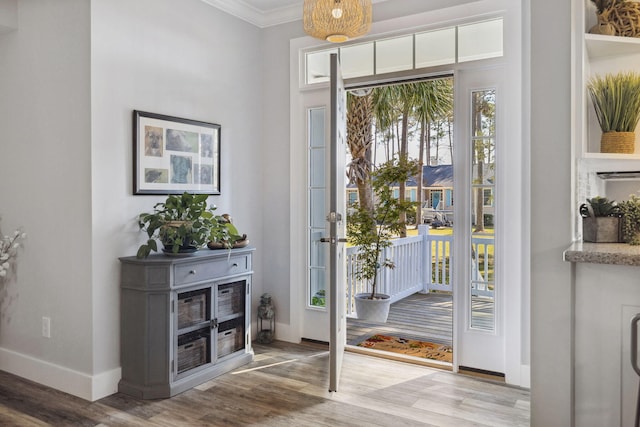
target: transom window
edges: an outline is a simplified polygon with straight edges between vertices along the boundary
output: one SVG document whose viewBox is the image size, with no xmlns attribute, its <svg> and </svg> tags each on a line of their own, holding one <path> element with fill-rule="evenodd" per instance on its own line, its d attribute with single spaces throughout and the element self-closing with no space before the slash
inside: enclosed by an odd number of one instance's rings
<svg viewBox="0 0 640 427">
<path fill-rule="evenodd" d="M 322 50 L 305 53 L 305 85 L 329 82 L 329 57 L 331 53 L 338 53 L 341 62 L 342 74 L 345 79 L 377 75 L 491 58 L 503 56 L 503 18 L 499 18 L 410 34 Z"/>
</svg>

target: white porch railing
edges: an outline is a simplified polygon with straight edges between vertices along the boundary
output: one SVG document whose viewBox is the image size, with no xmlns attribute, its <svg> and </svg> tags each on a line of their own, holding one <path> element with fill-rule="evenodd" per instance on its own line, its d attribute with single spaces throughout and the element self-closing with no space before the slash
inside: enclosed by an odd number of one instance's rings
<svg viewBox="0 0 640 427">
<path fill-rule="evenodd" d="M 390 247 L 384 249 L 380 259 L 390 258 L 395 264 L 395 268 L 391 269 L 387 268 L 380 272 L 377 292 L 390 295 L 392 303 L 417 292 L 444 291 L 453 291 L 451 278 L 453 254 L 452 247 L 453 235 L 434 235 L 429 233 L 429 227 L 422 224 L 419 228 L 419 235 L 405 238 L 395 239 Z M 492 266 L 488 255 L 492 249 L 494 242 L 494 238 L 474 237 L 471 242 L 474 255 L 472 269 L 472 289 L 474 295 L 493 296 L 493 282 L 488 279 L 488 272 Z M 354 274 L 359 268 L 358 247 L 349 247 L 347 251 L 347 298 L 348 302 L 347 315 L 353 315 L 355 311 L 354 296 L 359 293 L 371 292 L 369 286 L 361 280 L 356 280 Z M 482 264 L 477 265 L 478 254 L 483 254 Z"/>
</svg>

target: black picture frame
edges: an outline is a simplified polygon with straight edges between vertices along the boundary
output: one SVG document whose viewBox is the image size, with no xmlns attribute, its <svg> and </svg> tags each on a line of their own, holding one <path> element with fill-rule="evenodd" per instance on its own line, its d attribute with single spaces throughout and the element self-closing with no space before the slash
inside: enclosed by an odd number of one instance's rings
<svg viewBox="0 0 640 427">
<path fill-rule="evenodd" d="M 133 115 L 133 195 L 181 194 L 185 192 L 214 195 L 220 195 L 220 152 L 221 126 L 217 124 L 134 110 Z"/>
</svg>

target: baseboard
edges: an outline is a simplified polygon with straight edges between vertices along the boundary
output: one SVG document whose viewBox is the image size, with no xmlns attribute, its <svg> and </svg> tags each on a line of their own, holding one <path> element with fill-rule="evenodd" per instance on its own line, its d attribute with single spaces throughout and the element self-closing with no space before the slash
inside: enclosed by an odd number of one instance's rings
<svg viewBox="0 0 640 427">
<path fill-rule="evenodd" d="M 117 384 L 121 377 L 121 369 L 117 368 L 93 376 L 29 356 L 6 349 L 0 347 L 0 369 L 38 383 L 67 393 L 89 401 L 94 401 L 117 392 Z"/>
<path fill-rule="evenodd" d="M 300 332 L 300 327 L 297 325 L 293 327 L 291 325 L 287 324 L 276 323 L 276 333 L 275 338 L 278 340 L 293 343 L 299 343 L 301 339 Z"/>
</svg>

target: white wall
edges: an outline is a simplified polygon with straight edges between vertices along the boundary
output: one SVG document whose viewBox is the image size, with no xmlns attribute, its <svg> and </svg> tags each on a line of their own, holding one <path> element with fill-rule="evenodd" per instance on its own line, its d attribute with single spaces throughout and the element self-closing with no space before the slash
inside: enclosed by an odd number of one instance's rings
<svg viewBox="0 0 640 427">
<path fill-rule="evenodd" d="M 531 354 L 532 426 L 561 427 L 572 425 L 572 393 L 571 388 L 573 348 L 571 342 L 572 318 L 572 285 L 570 264 L 563 261 L 562 254 L 571 241 L 571 222 L 574 212 L 571 203 L 571 83 L 570 79 L 571 59 L 570 41 L 571 21 L 571 3 L 552 0 L 527 0 L 531 13 L 531 241 Z"/>
<path fill-rule="evenodd" d="M 0 0 L 0 34 L 5 32 L 14 31 L 17 27 L 18 16 L 17 11 L 17 0 Z"/>
<path fill-rule="evenodd" d="M 0 297 L 0 368 L 18 373 L 31 357 L 35 365 L 69 373 L 60 376 L 60 383 L 80 372 L 92 377 L 118 368 L 118 256 L 133 254 L 142 239 L 133 221 L 136 214 L 149 208 L 161 198 L 131 195 L 131 109 L 139 109 L 215 122 L 222 124 L 223 160 L 222 196 L 212 198 L 223 213 L 228 210 L 257 247 L 254 296 L 265 290 L 275 293 L 279 321 L 288 322 L 288 218 L 289 214 L 288 177 L 288 40 L 303 35 L 296 23 L 262 31 L 194 0 L 135 0 L 95 0 L 90 3 L 80 0 L 19 0 L 19 30 L 0 35 L 0 192 L 3 231 L 22 225 L 30 235 L 18 261 L 18 277 Z M 531 11 L 532 40 L 531 141 L 532 195 L 532 206 L 532 425 L 557 426 L 571 425 L 570 271 L 560 255 L 570 240 L 570 94 L 569 5 L 548 0 L 524 0 Z M 41 338 L 41 316 L 52 316 L 52 339 Z M 51 384 L 52 375 L 39 380 Z"/>
<path fill-rule="evenodd" d="M 141 0 L 135 1 L 94 0 L 90 3 L 82 0 L 20 0 L 19 5 L 19 30 L 0 37 L 0 93 L 0 123 L 3 133 L 0 149 L 0 185 L 2 228 L 23 225 L 30 236 L 20 256 L 17 283 L 10 284 L 9 295 L 3 302 L 0 332 L 0 367 L 91 400 L 113 392 L 119 376 L 119 256 L 133 255 L 144 238 L 134 221 L 139 212 L 148 211 L 164 197 L 132 196 L 132 109 L 140 110 L 217 123 L 222 126 L 222 195 L 209 197 L 221 213 L 229 212 L 240 230 L 247 233 L 255 246 L 262 247 L 261 183 L 262 129 L 261 115 L 262 93 L 260 30 L 197 0 Z M 256 274 L 253 291 L 257 301 L 262 288 L 260 250 L 254 264 Z M 52 338 L 40 338 L 41 316 L 52 318 Z"/>
<path fill-rule="evenodd" d="M 17 276 L 6 284 L 0 299 L 0 368 L 45 382 L 44 363 L 51 364 L 52 378 L 68 370 L 77 378 L 92 372 L 92 259 L 90 103 L 90 53 L 89 3 L 77 0 L 47 1 L 28 0 L 18 2 L 18 30 L 0 35 L 0 162 L 0 225 L 5 233 L 22 225 L 29 236 L 18 257 Z M 51 317 L 51 339 L 43 338 L 41 332 L 42 316 Z M 57 376 L 54 381 L 65 382 Z"/>
</svg>

